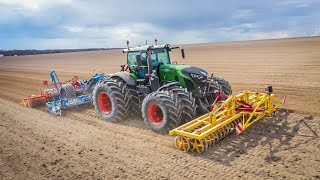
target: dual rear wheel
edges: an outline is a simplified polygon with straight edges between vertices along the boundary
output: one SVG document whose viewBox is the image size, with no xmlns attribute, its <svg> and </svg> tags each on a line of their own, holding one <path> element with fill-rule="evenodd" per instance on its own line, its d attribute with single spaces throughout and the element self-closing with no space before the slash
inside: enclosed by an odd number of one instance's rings
<svg viewBox="0 0 320 180">
<path fill-rule="evenodd" d="M 151 93 L 143 99 L 141 113 L 147 127 L 156 132 L 161 133 L 166 133 L 170 130 L 175 128 L 181 125 L 183 119 L 186 117 L 191 120 L 193 117 L 189 114 L 195 111 L 188 105 L 188 102 L 194 103 L 195 102 L 191 94 L 176 86 L 173 90 L 164 90 Z M 102 119 L 108 122 L 115 122 L 123 120 L 128 117 L 129 113 L 135 111 L 131 110 L 135 107 L 131 103 L 132 92 L 125 82 L 119 78 L 115 78 L 104 81 L 96 86 L 93 92 L 93 102 L 96 110 Z"/>
</svg>

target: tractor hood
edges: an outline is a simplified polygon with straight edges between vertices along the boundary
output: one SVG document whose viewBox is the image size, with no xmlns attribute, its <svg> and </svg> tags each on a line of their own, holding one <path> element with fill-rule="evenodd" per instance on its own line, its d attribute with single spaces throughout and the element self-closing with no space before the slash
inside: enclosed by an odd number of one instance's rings
<svg viewBox="0 0 320 180">
<path fill-rule="evenodd" d="M 204 70 L 203 69 L 192 66 L 190 66 L 185 68 L 184 68 L 181 70 L 183 74 L 188 75 L 189 75 L 194 78 L 197 77 L 203 77 L 203 78 L 208 76 L 208 73 Z"/>
<path fill-rule="evenodd" d="M 163 72 L 180 71 L 184 74 L 192 74 L 201 76 L 205 76 L 205 78 L 208 74 L 205 70 L 193 66 L 177 64 L 166 64 L 168 65 L 163 65 L 160 67 L 160 71 Z"/>
<path fill-rule="evenodd" d="M 179 82 L 182 87 L 192 91 L 197 89 L 201 86 L 202 86 L 204 81 L 206 81 L 208 77 L 208 73 L 204 70 L 193 66 L 176 64 L 168 64 L 164 65 L 161 65 L 159 69 L 160 75 L 160 80 L 167 81 L 174 81 Z"/>
</svg>

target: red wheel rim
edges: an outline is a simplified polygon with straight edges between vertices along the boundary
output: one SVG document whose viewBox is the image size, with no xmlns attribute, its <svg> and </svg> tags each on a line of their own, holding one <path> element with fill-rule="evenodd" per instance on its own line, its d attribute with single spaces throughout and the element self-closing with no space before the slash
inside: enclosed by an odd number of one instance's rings
<svg viewBox="0 0 320 180">
<path fill-rule="evenodd" d="M 108 95 L 106 94 L 108 93 L 102 92 L 100 94 L 99 92 L 98 98 L 98 102 L 100 110 L 105 114 L 110 114 L 112 109 L 112 104 Z"/>
<path fill-rule="evenodd" d="M 163 122 L 163 113 L 160 107 L 156 104 L 150 104 L 148 108 L 148 116 L 151 122 L 155 125 L 161 125 Z"/>
</svg>

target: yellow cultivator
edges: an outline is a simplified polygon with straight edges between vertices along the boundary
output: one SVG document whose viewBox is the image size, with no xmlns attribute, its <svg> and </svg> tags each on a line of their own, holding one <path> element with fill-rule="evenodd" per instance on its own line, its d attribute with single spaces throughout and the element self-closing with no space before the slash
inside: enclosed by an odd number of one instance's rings
<svg viewBox="0 0 320 180">
<path fill-rule="evenodd" d="M 240 92 L 237 96 L 229 96 L 225 101 L 218 103 L 213 106 L 212 111 L 179 127 L 169 132 L 170 135 L 177 135 L 175 139 L 175 144 L 178 149 L 185 151 L 192 151 L 201 153 L 221 140 L 231 133 L 236 132 L 237 135 L 265 116 L 272 117 L 276 111 L 277 108 L 285 103 L 286 97 L 285 97 L 283 102 L 276 99 L 272 93 L 272 86 L 268 86 L 265 93 L 260 93 L 245 91 Z"/>
</svg>

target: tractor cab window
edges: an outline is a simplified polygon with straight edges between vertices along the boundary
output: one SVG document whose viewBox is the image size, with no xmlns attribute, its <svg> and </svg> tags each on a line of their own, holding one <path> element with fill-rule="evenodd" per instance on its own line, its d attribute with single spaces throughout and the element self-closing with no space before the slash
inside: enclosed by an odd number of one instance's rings
<svg viewBox="0 0 320 180">
<path fill-rule="evenodd" d="M 170 64 L 170 58 L 167 49 L 153 49 L 155 50 L 151 50 L 151 57 L 153 64 L 158 64 L 158 62 L 161 62 L 165 64 Z M 128 56 L 128 63 L 130 67 L 134 67 L 137 66 L 137 61 L 136 57 L 140 55 L 141 61 L 143 66 L 147 66 L 147 52 L 129 52 L 127 56 Z"/>
<path fill-rule="evenodd" d="M 129 52 L 128 55 L 128 61 L 127 63 L 131 66 L 135 66 L 139 65 L 137 63 L 137 56 L 140 56 L 142 63 L 143 66 L 147 66 L 147 53 L 145 52 Z"/>
<path fill-rule="evenodd" d="M 170 64 L 170 60 L 169 56 L 168 51 L 167 49 L 155 49 L 151 51 L 151 57 L 153 61 L 158 61 L 158 62 L 160 61 L 164 63 L 165 64 Z"/>
<path fill-rule="evenodd" d="M 133 66 L 137 66 L 136 56 L 141 54 L 139 53 L 141 52 L 130 52 L 127 54 L 128 58 L 127 56 L 128 61 L 127 59 L 128 62 L 127 62 L 130 67 Z"/>
</svg>

